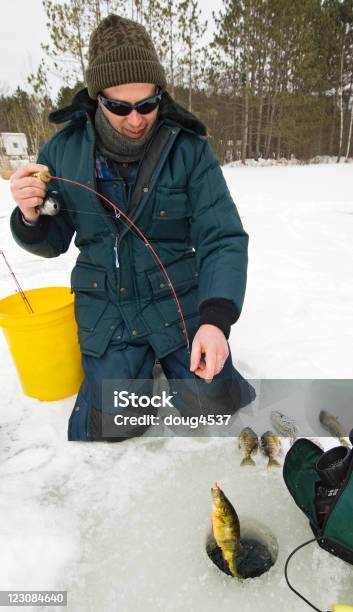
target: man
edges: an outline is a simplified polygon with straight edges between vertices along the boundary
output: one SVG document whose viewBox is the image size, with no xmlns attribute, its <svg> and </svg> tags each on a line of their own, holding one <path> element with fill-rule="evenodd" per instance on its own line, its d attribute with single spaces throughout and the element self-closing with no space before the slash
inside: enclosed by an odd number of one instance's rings
<svg viewBox="0 0 353 612">
<path fill-rule="evenodd" d="M 72 105 L 49 115 L 52 122 L 67 124 L 42 147 L 37 164 L 29 164 L 13 174 L 11 181 L 12 194 L 18 206 L 11 215 L 11 229 L 16 242 L 29 252 L 46 257 L 56 257 L 67 250 L 76 231 L 75 243 L 80 252 L 71 276 L 71 286 L 75 294 L 75 312 L 85 377 L 69 422 L 68 440 L 110 440 L 104 433 L 104 420 L 109 412 L 102 401 L 102 383 L 106 379 L 151 380 L 156 357 L 169 380 L 215 380 L 207 387 L 212 388 L 215 381 L 230 381 L 219 396 L 213 396 L 215 411 L 232 412 L 249 401 L 252 389 L 233 367 L 227 341 L 231 325 L 239 317 L 245 293 L 248 239 L 226 185 L 218 162 L 207 140 L 205 127 L 196 117 L 177 104 L 166 91 L 165 73 L 149 36 L 141 25 L 116 15 L 108 15 L 91 35 L 89 50 L 89 64 L 86 74 L 87 88 L 75 95 Z M 52 175 L 74 180 L 96 189 L 128 215 L 150 241 L 164 265 L 177 294 L 189 336 L 192 341 L 191 360 L 179 311 L 165 277 L 145 243 L 115 209 L 85 189 L 54 180 L 46 185 L 31 175 L 47 168 Z M 38 216 L 36 209 L 52 193 L 60 202 L 61 212 L 55 217 Z M 178 406 L 183 413 L 189 410 L 185 401 Z M 143 427 L 130 433 L 142 433 Z"/>
</svg>

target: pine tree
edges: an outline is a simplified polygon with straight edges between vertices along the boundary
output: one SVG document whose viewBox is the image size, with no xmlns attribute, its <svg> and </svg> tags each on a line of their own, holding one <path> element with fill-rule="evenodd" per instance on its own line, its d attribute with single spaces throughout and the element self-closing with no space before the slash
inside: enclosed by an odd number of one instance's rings
<svg viewBox="0 0 353 612">
<path fill-rule="evenodd" d="M 184 53 L 179 63 L 184 63 L 187 69 L 188 105 L 189 111 L 192 112 L 192 92 L 199 87 L 199 82 L 202 72 L 200 57 L 201 53 L 200 42 L 207 28 L 207 21 L 202 21 L 201 16 L 201 11 L 199 8 L 198 0 L 184 0 L 179 3 L 178 8 L 180 35 L 183 46 Z"/>
<path fill-rule="evenodd" d="M 233 158 L 237 156 L 236 143 L 240 135 L 237 123 L 237 95 L 240 84 L 239 55 L 238 44 L 238 29 L 240 17 L 239 4 L 236 0 L 225 0 L 223 7 L 223 12 L 221 9 L 216 17 L 216 12 L 212 12 L 215 22 L 216 30 L 211 47 L 213 55 L 212 62 L 213 67 L 209 73 L 209 77 L 215 92 L 229 96 L 231 104 L 231 122 L 226 122 L 229 137 L 233 143 Z"/>
<path fill-rule="evenodd" d="M 160 59 L 165 62 L 166 66 L 167 79 L 169 84 L 172 97 L 175 98 L 176 74 L 176 65 L 180 49 L 180 38 L 178 30 L 178 23 L 177 19 L 178 15 L 178 7 L 175 0 L 161 0 L 160 5 L 160 25 L 159 29 L 160 45 Z"/>
</svg>

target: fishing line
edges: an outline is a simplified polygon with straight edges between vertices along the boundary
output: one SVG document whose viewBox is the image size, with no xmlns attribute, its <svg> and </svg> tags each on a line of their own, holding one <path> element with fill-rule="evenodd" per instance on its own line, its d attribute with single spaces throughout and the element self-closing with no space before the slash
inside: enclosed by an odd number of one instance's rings
<svg viewBox="0 0 353 612">
<path fill-rule="evenodd" d="M 287 559 L 285 566 L 284 571 L 285 578 L 288 586 L 293 592 L 313 609 L 317 612 L 325 612 L 318 608 L 308 600 L 292 586 L 289 580 L 288 575 L 288 567 L 289 563 L 292 558 L 299 550 L 312 543 L 318 541 L 323 538 L 321 536 L 312 539 L 304 543 L 299 546 L 294 550 L 292 552 Z"/>
</svg>

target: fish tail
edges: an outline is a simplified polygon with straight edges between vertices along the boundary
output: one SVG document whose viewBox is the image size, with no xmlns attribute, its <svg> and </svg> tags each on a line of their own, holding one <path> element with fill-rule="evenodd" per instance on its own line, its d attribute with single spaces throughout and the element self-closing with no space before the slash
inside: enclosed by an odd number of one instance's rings
<svg viewBox="0 0 353 612">
<path fill-rule="evenodd" d="M 234 555 L 224 555 L 225 560 L 232 575 L 235 577 L 239 576 L 238 572 L 234 558 Z"/>
<path fill-rule="evenodd" d="M 256 464 L 254 460 L 249 456 L 250 457 L 245 457 L 241 462 L 240 466 L 255 466 Z"/>
<path fill-rule="evenodd" d="M 275 467 L 281 467 L 281 465 L 276 459 L 270 458 L 269 459 L 267 468 Z"/>
</svg>

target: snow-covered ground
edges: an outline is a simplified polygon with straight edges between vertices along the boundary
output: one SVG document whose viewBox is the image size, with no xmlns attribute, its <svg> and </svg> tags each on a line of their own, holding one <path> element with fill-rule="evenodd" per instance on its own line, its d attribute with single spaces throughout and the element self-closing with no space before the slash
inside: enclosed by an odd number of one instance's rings
<svg viewBox="0 0 353 612">
<path fill-rule="evenodd" d="M 246 612 L 305 612 L 308 608 L 286 588 L 283 576 L 284 561 L 292 549 L 312 536 L 307 521 L 292 501 L 283 482 L 280 470 L 269 473 L 264 459 L 258 458 L 256 468 L 239 468 L 240 453 L 233 438 L 157 438 L 147 436 L 118 444 L 66 442 L 67 421 L 75 399 L 46 403 L 24 396 L 5 341 L 0 335 L 1 383 L 0 436 L 0 590 L 67 589 L 69 612 L 151 612 L 155 610 L 177 612 L 229 612 L 237 609 Z M 352 315 L 353 221 L 352 164 L 324 164 L 306 166 L 224 167 L 224 173 L 250 239 L 248 288 L 242 317 L 232 329 L 230 341 L 234 364 L 247 378 L 353 378 L 353 324 Z M 210 527 L 210 486 L 217 480 L 236 508 L 243 523 L 253 522 L 270 531 L 278 542 L 278 558 L 273 568 L 265 576 L 241 583 L 220 573 L 205 555 L 205 540 Z M 326 610 L 333 601 L 352 602 L 353 568 L 312 545 L 299 553 L 293 562 L 290 575 L 296 587 L 316 605 Z M 77 252 L 74 246 L 58 259 L 40 259 L 20 249 L 11 238 L 8 221 L 12 207 L 8 183 L 0 179 L 0 245 L 24 289 L 53 285 L 67 285 Z M 0 257 L 0 299 L 14 292 L 14 283 Z M 324 441 L 326 449 L 335 443 L 327 437 Z"/>
<path fill-rule="evenodd" d="M 337 164 L 337 156 L 322 155 L 318 155 L 306 161 L 297 159 L 293 154 L 290 158 L 258 158 L 260 159 L 248 158 L 245 161 L 245 165 L 254 167 L 265 166 L 282 166 L 295 165 L 318 164 Z M 242 161 L 239 160 L 228 163 L 228 167 L 243 167 Z M 352 158 L 345 159 L 345 157 L 342 157 L 339 163 L 343 164 L 353 162 Z"/>
</svg>

